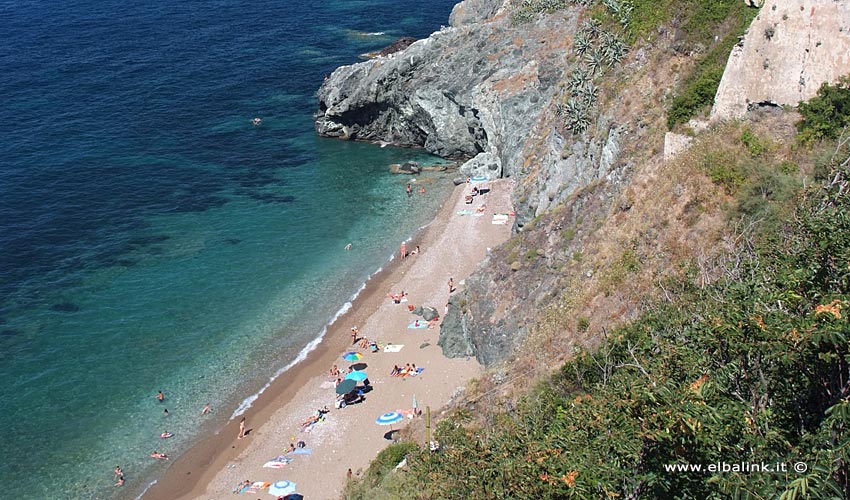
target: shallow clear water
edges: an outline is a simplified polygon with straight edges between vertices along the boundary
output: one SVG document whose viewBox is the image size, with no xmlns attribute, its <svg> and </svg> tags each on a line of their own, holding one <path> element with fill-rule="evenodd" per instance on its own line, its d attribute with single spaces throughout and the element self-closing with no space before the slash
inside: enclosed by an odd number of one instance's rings
<svg viewBox="0 0 850 500">
<path fill-rule="evenodd" d="M 138 493 L 163 466 L 147 457 L 153 449 L 179 454 L 204 427 L 229 419 L 242 401 L 297 356 L 376 269 L 385 263 L 401 240 L 431 219 L 450 187 L 448 180 L 427 176 L 428 195 L 407 197 L 404 178 L 388 175 L 387 164 L 409 160 L 438 161 L 420 152 L 317 138 L 313 132 L 314 93 L 326 73 L 404 35 L 425 36 L 445 22 L 454 1 L 253 1 L 162 3 L 77 0 L 69 2 L 0 2 L 0 90 L 5 98 L 0 110 L 0 342 L 0 425 L 4 430 L 0 465 L 0 498 L 117 498 L 111 469 L 121 463 L 129 480 L 122 494 Z M 214 409 L 209 421 L 198 416 L 207 401 Z M 166 429 L 176 434 L 166 442 L 156 437 Z M 167 394 L 163 404 L 153 398 L 160 388 Z"/>
</svg>

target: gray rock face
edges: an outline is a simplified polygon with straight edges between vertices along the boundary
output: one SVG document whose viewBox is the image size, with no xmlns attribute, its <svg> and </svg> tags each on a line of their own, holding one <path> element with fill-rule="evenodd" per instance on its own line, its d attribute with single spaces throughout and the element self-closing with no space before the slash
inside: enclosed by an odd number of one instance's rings
<svg viewBox="0 0 850 500">
<path fill-rule="evenodd" d="M 551 112 L 552 100 L 559 92 L 556 86 L 569 68 L 567 58 L 577 16 L 571 11 L 563 11 L 531 23 L 514 26 L 507 15 L 496 17 L 485 22 L 444 29 L 396 54 L 338 68 L 318 91 L 319 107 L 315 128 L 322 135 L 349 139 L 390 142 L 397 145 L 423 147 L 430 152 L 446 158 L 475 160 L 461 169 L 465 174 L 486 175 L 489 179 L 520 174 L 524 147 L 542 114 Z M 457 7 L 454 19 L 464 23 L 490 15 L 502 3 L 494 0 L 468 0 Z"/>
<path fill-rule="evenodd" d="M 464 0 L 454 6 L 449 19 L 450 26 L 459 26 L 481 22 L 495 15 L 504 2 L 501 0 Z"/>
</svg>

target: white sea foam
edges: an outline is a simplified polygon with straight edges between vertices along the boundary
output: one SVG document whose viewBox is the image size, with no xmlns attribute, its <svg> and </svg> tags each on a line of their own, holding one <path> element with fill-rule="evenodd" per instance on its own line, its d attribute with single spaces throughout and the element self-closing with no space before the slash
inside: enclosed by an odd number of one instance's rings
<svg viewBox="0 0 850 500">
<path fill-rule="evenodd" d="M 323 339 L 329 327 L 333 325 L 337 320 L 352 308 L 352 303 L 365 288 L 367 283 L 375 276 L 383 270 L 383 267 L 379 267 L 376 271 L 369 275 L 367 279 L 349 299 L 348 301 L 344 303 L 327 324 L 322 328 L 317 337 L 305 346 L 293 360 L 282 368 L 276 371 L 262 387 L 255 393 L 249 396 L 242 401 L 234 411 L 230 418 L 232 420 L 241 415 L 254 403 L 265 390 L 269 388 L 278 377 L 303 360 L 307 357 L 309 353 L 316 349 Z"/>
<path fill-rule="evenodd" d="M 134 500 L 138 500 L 142 498 L 147 491 L 154 485 L 159 481 L 155 480 L 151 480 L 153 481 L 149 482 L 138 496 L 136 496 Z"/>
</svg>

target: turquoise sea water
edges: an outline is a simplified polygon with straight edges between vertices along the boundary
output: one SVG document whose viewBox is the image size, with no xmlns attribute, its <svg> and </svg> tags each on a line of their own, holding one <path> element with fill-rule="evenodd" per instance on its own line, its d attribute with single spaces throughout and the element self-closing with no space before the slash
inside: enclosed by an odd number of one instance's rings
<svg viewBox="0 0 850 500">
<path fill-rule="evenodd" d="M 272 377 L 287 367 L 406 238 L 432 218 L 451 186 L 446 179 L 424 176 L 428 195 L 407 197 L 404 179 L 388 174 L 387 164 L 409 160 L 436 161 L 420 152 L 317 138 L 313 131 L 314 93 L 325 74 L 405 35 L 424 37 L 445 22 L 454 1 L 301 1 L 161 2 L 72 0 L 68 2 L 0 2 L 0 89 L 6 100 L 0 108 L 0 343 L 0 456 L 0 499 L 74 499 L 135 497 L 165 466 L 147 457 L 153 449 L 179 455 L 200 432 L 211 430 L 239 412 Z M 128 484 L 114 488 L 113 467 L 123 466 Z M 198 418 L 205 402 L 214 408 L 208 420 Z M 176 435 L 165 442 L 157 437 L 165 429 Z M 164 404 L 153 398 L 160 388 L 167 395 Z"/>
</svg>

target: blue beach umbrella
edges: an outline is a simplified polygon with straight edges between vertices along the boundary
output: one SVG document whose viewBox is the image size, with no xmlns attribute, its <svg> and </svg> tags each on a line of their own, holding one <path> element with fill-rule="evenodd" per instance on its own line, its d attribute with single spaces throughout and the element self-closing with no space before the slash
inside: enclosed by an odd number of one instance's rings
<svg viewBox="0 0 850 500">
<path fill-rule="evenodd" d="M 348 352 L 343 355 L 343 359 L 349 361 L 356 361 L 361 359 L 362 358 L 362 354 L 355 352 L 351 351 L 353 352 Z"/>
<path fill-rule="evenodd" d="M 384 414 L 377 418 L 376 423 L 380 425 L 391 425 L 400 421 L 404 418 L 400 413 L 396 412 L 389 412 Z"/>
<path fill-rule="evenodd" d="M 363 371 L 353 371 L 349 373 L 343 378 L 346 380 L 362 381 L 367 378 L 367 374 Z"/>
<path fill-rule="evenodd" d="M 295 492 L 296 484 L 290 481 L 286 480 L 282 480 L 274 483 L 268 488 L 268 493 L 274 496 L 282 496 L 290 494 Z"/>
</svg>

